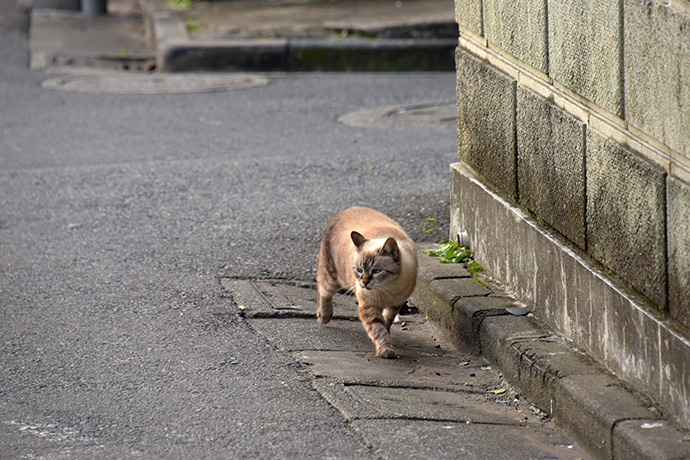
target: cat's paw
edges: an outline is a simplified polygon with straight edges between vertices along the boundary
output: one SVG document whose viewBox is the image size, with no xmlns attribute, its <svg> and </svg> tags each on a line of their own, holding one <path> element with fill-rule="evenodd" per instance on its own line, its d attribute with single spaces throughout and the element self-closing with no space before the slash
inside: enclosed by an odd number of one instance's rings
<svg viewBox="0 0 690 460">
<path fill-rule="evenodd" d="M 376 356 L 380 358 L 389 359 L 395 358 L 398 356 L 397 355 L 394 348 L 393 347 L 388 345 L 383 345 L 385 346 L 378 346 L 376 352 Z"/>
<path fill-rule="evenodd" d="M 333 312 L 325 312 L 319 311 L 317 314 L 317 319 L 319 323 L 319 324 L 323 325 L 329 323 L 332 318 L 333 314 Z"/>
</svg>

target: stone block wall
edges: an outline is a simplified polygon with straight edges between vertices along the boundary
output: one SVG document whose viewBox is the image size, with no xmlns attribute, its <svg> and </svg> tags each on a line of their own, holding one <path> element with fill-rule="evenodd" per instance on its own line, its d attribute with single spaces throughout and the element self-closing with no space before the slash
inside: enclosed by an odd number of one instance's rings
<svg viewBox="0 0 690 460">
<path fill-rule="evenodd" d="M 458 113 L 458 148 L 460 157 L 485 183 L 564 241 L 566 246 L 618 284 L 648 312 L 679 335 L 679 340 L 690 349 L 690 130 L 690 0 L 454 0 L 460 35 L 456 56 Z M 570 305 L 554 317 L 582 315 Z M 690 410 L 674 412 L 690 424 Z M 607 328 L 627 327 L 623 316 L 618 324 L 607 324 Z M 470 223 L 454 222 L 453 232 Z M 491 276 L 515 276 L 499 270 Z M 593 299 L 591 303 L 606 303 L 612 299 Z M 529 298 L 538 299 L 539 293 L 526 293 Z M 625 365 L 610 363 L 620 371 Z"/>
</svg>

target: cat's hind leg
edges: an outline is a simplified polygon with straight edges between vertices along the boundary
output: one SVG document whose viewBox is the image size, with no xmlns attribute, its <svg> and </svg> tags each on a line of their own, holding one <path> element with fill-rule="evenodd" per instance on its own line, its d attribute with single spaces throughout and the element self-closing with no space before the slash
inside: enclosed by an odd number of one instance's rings
<svg viewBox="0 0 690 460">
<path fill-rule="evenodd" d="M 328 292 L 322 293 L 320 288 L 317 299 L 318 304 L 317 319 L 320 324 L 327 324 L 332 319 L 333 313 L 333 304 L 332 300 L 333 294 Z"/>
<path fill-rule="evenodd" d="M 317 276 L 317 302 L 318 306 L 317 313 L 317 319 L 320 324 L 325 324 L 329 323 L 333 315 L 333 302 L 332 300 L 334 295 L 341 287 L 339 283 L 330 279 L 326 276 Z"/>
<path fill-rule="evenodd" d="M 395 318 L 405 304 L 395 307 L 386 307 L 383 311 L 383 316 L 387 330 L 390 331 L 390 328 Z"/>
</svg>

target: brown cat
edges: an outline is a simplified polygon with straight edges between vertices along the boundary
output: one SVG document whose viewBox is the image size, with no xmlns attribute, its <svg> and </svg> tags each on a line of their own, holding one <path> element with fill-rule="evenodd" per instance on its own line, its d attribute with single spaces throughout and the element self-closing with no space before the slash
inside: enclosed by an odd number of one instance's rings
<svg viewBox="0 0 690 460">
<path fill-rule="evenodd" d="M 415 288 L 417 273 L 417 259 L 415 245 L 399 224 L 384 214 L 369 208 L 353 207 L 340 212 L 333 218 L 324 235 L 319 253 L 317 275 L 318 299 L 318 321 L 322 324 L 329 323 L 333 314 L 332 296 L 342 287 L 356 293 L 359 316 L 369 336 L 376 346 L 376 356 L 383 358 L 395 358 L 396 354 L 390 340 L 390 325 Z"/>
</svg>

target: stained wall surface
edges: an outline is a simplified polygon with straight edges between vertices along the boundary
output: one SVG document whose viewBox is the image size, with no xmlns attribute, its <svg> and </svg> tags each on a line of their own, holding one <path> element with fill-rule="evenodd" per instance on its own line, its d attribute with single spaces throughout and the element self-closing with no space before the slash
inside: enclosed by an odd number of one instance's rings
<svg viewBox="0 0 690 460">
<path fill-rule="evenodd" d="M 460 35 L 457 54 L 458 148 L 460 159 L 500 195 L 515 204 L 618 285 L 646 311 L 678 333 L 687 347 L 690 327 L 690 0 L 455 0 Z M 632 312 L 620 311 L 608 328 L 625 327 Z M 572 309 L 555 314 L 551 305 L 551 318 L 585 314 Z M 590 303 L 603 305 L 612 299 L 593 299 Z M 596 306 L 587 305 L 587 314 L 596 314 Z M 611 362 L 611 366 L 620 370 L 625 366 Z M 515 274 L 493 273 L 497 277 Z M 674 410 L 683 419 L 682 409 Z M 541 298 L 535 291 L 530 297 Z M 655 384 L 639 381 L 642 386 Z"/>
</svg>

